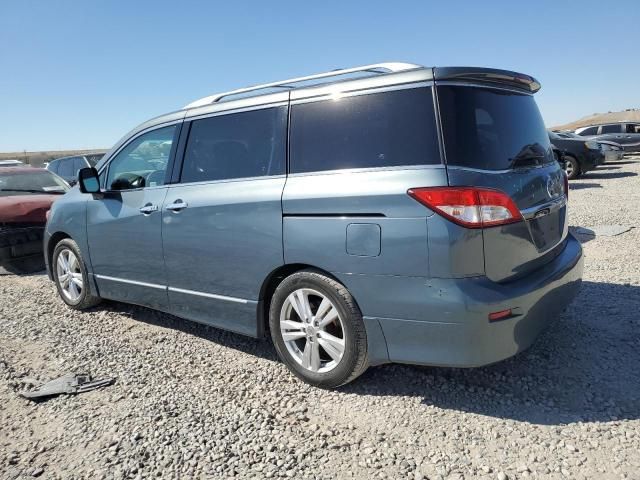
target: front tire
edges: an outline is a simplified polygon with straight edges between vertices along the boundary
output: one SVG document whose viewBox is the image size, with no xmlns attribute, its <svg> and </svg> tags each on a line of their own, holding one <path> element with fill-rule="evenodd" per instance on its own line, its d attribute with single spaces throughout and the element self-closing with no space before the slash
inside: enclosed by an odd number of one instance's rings
<svg viewBox="0 0 640 480">
<path fill-rule="evenodd" d="M 334 388 L 352 381 L 365 371 L 368 365 L 366 333 L 361 313 L 352 296 L 343 285 L 323 274 L 312 270 L 304 270 L 287 277 L 277 288 L 272 298 L 270 310 L 270 330 L 273 343 L 280 358 L 294 374 L 307 383 L 324 388 Z"/>
<path fill-rule="evenodd" d="M 570 155 L 564 155 L 563 160 L 564 161 L 563 165 L 563 169 L 564 169 L 568 179 L 571 180 L 577 178 L 581 173 L 580 167 L 578 162 L 576 158 Z"/>
<path fill-rule="evenodd" d="M 67 238 L 60 241 L 56 246 L 53 253 L 51 267 L 55 283 L 59 294 L 62 300 L 70 307 L 77 310 L 83 310 L 97 305 L 102 300 L 98 297 L 90 294 L 88 274 L 85 263 L 78 246 L 72 239 Z"/>
</svg>

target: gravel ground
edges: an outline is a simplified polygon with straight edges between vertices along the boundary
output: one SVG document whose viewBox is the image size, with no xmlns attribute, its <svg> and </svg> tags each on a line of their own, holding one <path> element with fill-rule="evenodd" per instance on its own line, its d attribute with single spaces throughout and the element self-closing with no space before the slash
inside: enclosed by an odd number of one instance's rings
<svg viewBox="0 0 640 480">
<path fill-rule="evenodd" d="M 335 392 L 319 390 L 297 381 L 276 358 L 271 344 L 193 324 L 142 308 L 108 302 L 85 314 L 67 310 L 44 275 L 0 275 L 0 478 L 40 477 L 45 478 L 363 478 L 447 479 L 478 478 L 640 478 L 640 258 L 637 251 L 640 243 L 640 162 L 639 158 L 605 166 L 572 183 L 570 197 L 570 225 L 588 227 L 615 223 L 637 227 L 617 237 L 583 237 L 586 256 L 584 284 L 578 299 L 530 350 L 510 360 L 485 368 L 467 370 L 389 365 L 372 368 L 356 382 Z M 47 380 L 71 371 L 118 377 L 114 386 L 73 397 L 64 396 L 34 404 L 16 395 L 32 379 Z"/>
</svg>

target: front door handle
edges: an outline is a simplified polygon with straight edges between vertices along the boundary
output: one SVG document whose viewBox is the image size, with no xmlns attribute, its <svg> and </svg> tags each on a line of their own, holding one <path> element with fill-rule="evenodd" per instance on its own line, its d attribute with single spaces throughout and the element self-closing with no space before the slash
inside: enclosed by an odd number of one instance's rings
<svg viewBox="0 0 640 480">
<path fill-rule="evenodd" d="M 140 212 L 146 215 L 148 215 L 154 212 L 158 211 L 158 207 L 159 206 L 148 203 L 139 209 Z"/>
<path fill-rule="evenodd" d="M 174 212 L 178 212 L 188 207 L 188 204 L 180 199 L 177 200 L 173 202 L 173 203 L 166 206 L 166 209 L 171 211 Z"/>
</svg>

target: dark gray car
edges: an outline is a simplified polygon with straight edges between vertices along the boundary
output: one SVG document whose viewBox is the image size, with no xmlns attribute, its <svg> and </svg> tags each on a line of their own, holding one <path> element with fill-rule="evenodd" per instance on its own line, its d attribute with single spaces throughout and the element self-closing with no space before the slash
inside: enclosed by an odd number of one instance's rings
<svg viewBox="0 0 640 480">
<path fill-rule="evenodd" d="M 64 179 L 69 185 L 74 185 L 77 181 L 78 173 L 82 168 L 91 167 L 95 167 L 104 155 L 102 154 L 88 154 L 86 155 L 81 155 L 58 158 L 49 162 L 46 168 Z"/>
<path fill-rule="evenodd" d="M 574 179 L 585 173 L 594 169 L 605 162 L 605 157 L 602 145 L 597 141 L 580 137 L 576 138 L 555 132 L 549 131 L 549 137 L 551 142 L 561 153 L 560 162 L 569 180 Z"/>
<path fill-rule="evenodd" d="M 607 124 L 589 126 L 576 129 L 575 133 L 581 136 L 600 141 L 601 140 L 611 141 L 620 144 L 624 148 L 625 152 L 633 153 L 640 152 L 640 123 L 634 122 L 620 122 Z"/>
<path fill-rule="evenodd" d="M 370 365 L 392 362 L 469 367 L 497 362 L 527 348 L 573 299 L 581 282 L 583 263 L 580 243 L 568 232 L 566 179 L 554 155 L 533 95 L 541 86 L 533 77 L 513 72 L 481 68 L 426 68 L 413 64 L 389 63 L 331 72 L 213 95 L 138 126 L 113 147 L 96 169 L 81 169 L 79 185 L 53 205 L 46 231 L 46 260 L 63 302 L 75 309 L 89 308 L 105 298 L 148 306 L 188 319 L 256 337 L 270 336 L 281 359 L 297 376 L 316 386 L 333 387 L 352 381 Z"/>
</svg>

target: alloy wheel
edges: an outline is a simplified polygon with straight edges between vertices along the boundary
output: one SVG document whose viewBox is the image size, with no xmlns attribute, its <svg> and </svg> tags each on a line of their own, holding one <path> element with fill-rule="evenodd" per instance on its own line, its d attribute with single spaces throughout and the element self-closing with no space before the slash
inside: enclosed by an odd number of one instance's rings
<svg viewBox="0 0 640 480">
<path fill-rule="evenodd" d="M 61 250 L 57 258 L 56 266 L 57 280 L 64 296 L 72 302 L 77 302 L 81 297 L 83 289 L 83 277 L 79 261 L 76 255 L 72 250 L 66 248 Z"/>
<path fill-rule="evenodd" d="M 574 173 L 574 171 L 573 162 L 569 160 L 565 160 L 564 165 L 564 169 L 568 177 L 571 178 Z"/>
<path fill-rule="evenodd" d="M 282 306 L 280 316 L 280 332 L 286 348 L 296 362 L 309 371 L 320 373 L 326 373 L 337 367 L 345 353 L 345 332 L 341 318 L 337 308 L 327 296 L 313 289 L 307 288 L 300 288 L 289 294 Z"/>
</svg>

